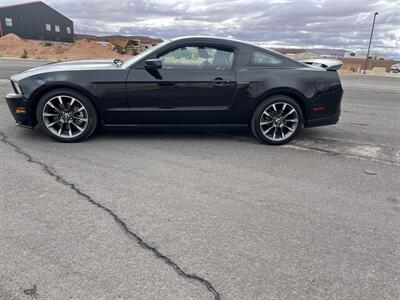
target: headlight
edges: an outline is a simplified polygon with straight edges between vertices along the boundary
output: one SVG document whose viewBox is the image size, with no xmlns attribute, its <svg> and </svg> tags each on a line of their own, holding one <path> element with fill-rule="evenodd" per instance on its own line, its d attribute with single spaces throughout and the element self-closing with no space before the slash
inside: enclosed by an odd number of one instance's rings
<svg viewBox="0 0 400 300">
<path fill-rule="evenodd" d="M 12 82 L 13 87 L 16 93 L 18 94 L 22 94 L 22 92 L 18 83 L 16 82 Z"/>
</svg>

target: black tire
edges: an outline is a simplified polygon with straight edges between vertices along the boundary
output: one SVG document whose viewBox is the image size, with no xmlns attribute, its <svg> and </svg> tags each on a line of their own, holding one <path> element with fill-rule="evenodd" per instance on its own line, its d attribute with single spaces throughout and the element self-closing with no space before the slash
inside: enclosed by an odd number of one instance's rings
<svg viewBox="0 0 400 300">
<path fill-rule="evenodd" d="M 280 145 L 285 144 L 291 141 L 297 134 L 301 128 L 303 124 L 303 116 L 302 111 L 299 105 L 296 101 L 289 97 L 284 95 L 274 95 L 263 101 L 259 105 L 255 111 L 251 120 L 251 129 L 254 135 L 261 143 L 273 145 Z M 290 107 L 294 109 L 293 116 L 297 116 L 298 121 L 295 126 L 295 122 L 290 123 L 286 123 L 285 118 L 279 118 L 281 115 L 277 115 L 276 121 L 279 121 L 279 123 L 283 123 L 289 125 L 287 126 L 278 128 L 278 132 L 281 131 L 282 136 L 286 132 L 289 136 L 286 138 L 282 138 L 278 140 L 267 134 L 273 134 L 271 133 L 264 134 L 262 128 L 261 121 L 262 123 L 262 118 L 269 118 L 263 122 L 268 121 L 270 124 L 272 119 L 274 118 L 266 117 L 265 116 L 264 112 L 274 104 L 277 104 L 282 109 L 286 103 L 285 109 L 285 113 L 288 113 Z M 267 126 L 277 126 L 273 120 L 273 125 L 264 125 Z M 286 127 L 290 127 L 294 131 L 291 131 Z M 270 130 L 273 132 L 275 130 L 274 128 Z"/>
<path fill-rule="evenodd" d="M 56 89 L 47 93 L 40 99 L 36 108 L 36 118 L 41 129 L 51 137 L 58 141 L 69 143 L 78 142 L 82 141 L 90 137 L 96 129 L 98 123 L 98 119 L 96 111 L 91 101 L 84 95 L 74 90 L 62 88 L 64 89 Z M 61 109 L 57 106 L 52 113 L 59 115 L 50 118 L 54 118 L 50 121 L 48 116 L 43 116 L 47 114 L 44 110 L 46 105 L 46 109 L 51 109 L 48 103 L 51 99 L 53 106 L 55 101 L 59 96 L 63 96 L 61 102 L 66 101 L 61 107 L 68 106 L 70 97 L 75 99 L 73 103 L 79 108 L 84 107 L 84 111 L 83 109 L 76 118 L 75 123 L 83 122 L 73 126 L 66 121 L 63 123 L 60 121 L 53 127 L 48 128 L 50 122 L 60 120 L 59 116 Z M 70 127 L 77 132 L 72 136 L 68 136 Z M 61 128 L 61 136 L 57 134 L 61 125 L 66 127 L 65 129 Z M 69 110 L 66 107 L 65 112 L 74 110 L 70 105 Z M 76 111 L 75 114 L 79 114 Z M 71 119 L 76 117 L 70 117 Z M 86 120 L 84 122 L 80 120 Z"/>
</svg>

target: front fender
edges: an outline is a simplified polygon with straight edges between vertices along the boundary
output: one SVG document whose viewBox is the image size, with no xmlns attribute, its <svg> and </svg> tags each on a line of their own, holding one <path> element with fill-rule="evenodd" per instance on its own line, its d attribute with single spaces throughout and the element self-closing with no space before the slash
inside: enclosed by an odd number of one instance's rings
<svg viewBox="0 0 400 300">
<path fill-rule="evenodd" d="M 19 85 L 23 93 L 24 97 L 27 101 L 26 105 L 27 109 L 27 113 L 30 118 L 32 126 L 35 126 L 37 122 L 36 117 L 36 108 L 39 101 L 46 93 L 52 90 L 62 88 L 72 89 L 83 94 L 93 103 L 95 108 L 99 114 L 102 110 L 98 108 L 96 101 L 95 102 L 96 97 L 86 86 L 78 84 L 74 82 L 68 81 L 59 81 L 54 77 L 50 76 L 45 78 L 37 77 L 39 78 L 27 78 L 19 81 Z"/>
</svg>

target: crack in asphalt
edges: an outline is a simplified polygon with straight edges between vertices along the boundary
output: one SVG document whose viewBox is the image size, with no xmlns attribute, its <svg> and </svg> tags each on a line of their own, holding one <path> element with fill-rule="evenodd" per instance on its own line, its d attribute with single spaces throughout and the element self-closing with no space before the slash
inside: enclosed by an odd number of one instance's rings
<svg viewBox="0 0 400 300">
<path fill-rule="evenodd" d="M 20 147 L 9 140 L 6 134 L 0 131 L 1 141 L 14 149 L 18 153 L 26 157 L 27 161 L 28 162 L 36 164 L 43 168 L 46 173 L 56 179 L 56 181 L 68 187 L 86 200 L 91 204 L 103 210 L 108 213 L 121 228 L 130 239 L 136 241 L 143 249 L 150 251 L 159 259 L 174 269 L 178 275 L 184 278 L 198 282 L 207 288 L 207 290 L 213 294 L 215 300 L 220 300 L 220 295 L 209 281 L 195 274 L 191 274 L 186 272 L 175 262 L 170 258 L 163 254 L 156 248 L 152 246 L 136 233 L 129 229 L 128 225 L 113 211 L 95 200 L 90 196 L 82 191 L 73 183 L 69 182 L 53 171 L 49 166 L 42 162 L 34 159 L 31 155 L 26 152 Z"/>
</svg>

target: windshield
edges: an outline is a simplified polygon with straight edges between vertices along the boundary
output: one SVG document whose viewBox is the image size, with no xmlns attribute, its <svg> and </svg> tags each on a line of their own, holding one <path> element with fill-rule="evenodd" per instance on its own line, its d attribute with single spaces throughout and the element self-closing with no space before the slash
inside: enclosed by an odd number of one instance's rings
<svg viewBox="0 0 400 300">
<path fill-rule="evenodd" d="M 149 55 L 154 52 L 168 43 L 169 43 L 169 41 L 165 41 L 163 42 L 162 42 L 153 47 L 149 48 L 137 55 L 133 57 L 128 60 L 123 64 L 123 68 L 127 68 L 134 64 L 138 62 L 143 58 L 148 55 Z"/>
</svg>

